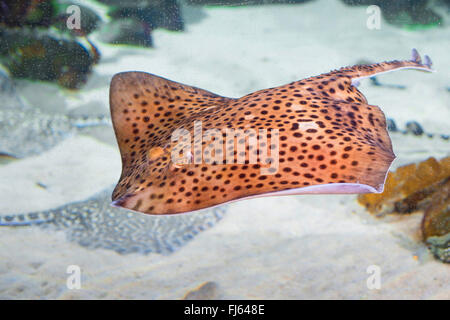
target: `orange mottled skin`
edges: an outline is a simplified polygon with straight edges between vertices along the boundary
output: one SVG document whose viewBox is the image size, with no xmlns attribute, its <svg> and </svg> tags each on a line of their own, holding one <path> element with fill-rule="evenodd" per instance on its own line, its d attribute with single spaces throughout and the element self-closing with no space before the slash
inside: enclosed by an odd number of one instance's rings
<svg viewBox="0 0 450 320">
<path fill-rule="evenodd" d="M 185 85 L 143 72 L 128 72 L 116 74 L 111 82 L 110 103 L 113 123 L 123 163 L 122 174 L 112 196 L 115 205 L 150 214 L 170 214 L 192 211 L 239 199 L 294 189 L 296 194 L 302 194 L 308 187 L 333 184 L 352 184 L 369 186 L 378 191 L 382 190 L 387 170 L 395 157 L 387 130 L 384 114 L 377 106 L 370 105 L 362 93 L 351 83 L 355 80 L 396 69 L 411 68 L 429 71 L 431 63 L 423 65 L 417 56 L 411 61 L 395 61 L 369 65 L 359 65 L 345 68 L 278 87 L 258 91 L 237 99 L 224 97 L 195 87 Z M 263 175 L 261 169 L 270 167 L 258 158 L 258 163 L 248 163 L 250 154 L 256 148 L 248 147 L 249 137 L 236 138 L 233 144 L 244 144 L 246 163 L 192 163 L 199 154 L 193 154 L 191 159 L 184 164 L 173 163 L 170 154 L 175 145 L 171 138 L 175 130 L 181 128 L 188 130 L 193 138 L 195 121 L 201 121 L 204 130 L 217 129 L 224 134 L 226 129 L 268 129 L 278 129 L 279 136 L 268 135 L 267 145 L 278 143 L 279 165 L 276 171 Z M 223 148 L 217 152 L 237 157 L 236 147 L 229 151 L 223 143 Z M 208 147 L 209 141 L 202 141 L 202 155 Z M 340 193 L 338 186 L 330 193 Z"/>
</svg>

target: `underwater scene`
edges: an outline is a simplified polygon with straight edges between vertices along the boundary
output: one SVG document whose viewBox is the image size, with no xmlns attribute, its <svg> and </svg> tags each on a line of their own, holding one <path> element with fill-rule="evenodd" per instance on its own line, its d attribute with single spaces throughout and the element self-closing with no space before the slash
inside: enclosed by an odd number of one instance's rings
<svg viewBox="0 0 450 320">
<path fill-rule="evenodd" d="M 0 299 L 120 299 L 175 300 L 412 299 L 450 299 L 450 0 L 91 0 L 0 0 Z"/>
</svg>

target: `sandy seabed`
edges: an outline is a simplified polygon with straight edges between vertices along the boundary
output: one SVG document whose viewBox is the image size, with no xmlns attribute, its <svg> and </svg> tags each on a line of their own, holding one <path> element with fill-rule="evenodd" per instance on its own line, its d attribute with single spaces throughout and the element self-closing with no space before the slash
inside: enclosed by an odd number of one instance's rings
<svg viewBox="0 0 450 320">
<path fill-rule="evenodd" d="M 202 298 L 272 299 L 333 298 L 356 299 L 450 299 L 450 267 L 435 260 L 420 242 L 420 214 L 376 220 L 357 204 L 355 195 L 341 196 L 278 196 L 232 203 L 223 220 L 171 255 L 122 255 L 106 250 L 89 250 L 66 240 L 64 233 L 32 228 L 0 228 L 0 298 L 7 299 L 111 299 L 181 299 L 188 292 L 206 283 L 200 291 Z M 433 74 L 405 71 L 379 76 L 381 82 L 407 85 L 406 91 L 372 86 L 368 80 L 359 87 L 370 103 L 378 105 L 402 127 L 406 121 L 417 120 L 430 132 L 448 134 L 450 114 L 448 71 L 450 67 L 450 26 L 411 33 L 383 23 L 380 30 L 369 30 L 366 26 L 367 15 L 364 7 L 347 7 L 336 1 L 321 0 L 301 5 L 230 8 L 184 8 L 188 30 L 181 33 L 158 30 L 153 33 L 156 49 L 143 49 L 98 45 L 103 57 L 86 87 L 78 93 L 65 92 L 47 84 L 19 82 L 19 91 L 30 105 L 47 110 L 61 109 L 108 113 L 108 86 L 113 73 L 134 70 L 150 72 L 180 82 L 197 86 L 225 96 L 237 97 L 259 89 L 276 86 L 365 60 L 376 62 L 409 58 L 411 48 L 416 47 L 421 53 L 430 55 L 438 72 Z M 117 181 L 120 173 L 120 159 L 111 128 L 105 133 L 73 136 L 48 152 L 0 166 L 0 214 L 27 212 L 51 208 L 88 197 Z M 434 156 L 440 158 L 449 154 L 449 141 L 392 134 L 393 146 L 397 157 L 393 167 Z M 66 285 L 68 265 L 79 265 L 82 273 L 82 289 L 70 290 Z M 367 288 L 367 267 L 377 265 L 381 271 L 381 288 L 373 291 Z M 48 189 L 37 187 L 36 182 L 44 183 Z"/>
</svg>

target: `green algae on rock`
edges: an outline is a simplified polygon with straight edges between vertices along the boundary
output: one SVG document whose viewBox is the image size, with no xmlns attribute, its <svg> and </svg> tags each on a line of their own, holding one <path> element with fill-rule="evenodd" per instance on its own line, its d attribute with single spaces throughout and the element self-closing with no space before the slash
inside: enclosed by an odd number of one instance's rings
<svg viewBox="0 0 450 320">
<path fill-rule="evenodd" d="M 422 232 L 424 241 L 434 256 L 446 263 L 450 263 L 450 178 L 447 178 L 444 183 L 439 192 L 437 192 L 432 196 L 430 205 L 424 215 L 422 222 Z"/>
<path fill-rule="evenodd" d="M 395 172 L 389 172 L 385 184 L 384 192 L 380 194 L 363 194 L 358 197 L 358 202 L 362 205 L 366 207 L 368 211 L 378 216 L 394 213 L 409 213 L 426 208 L 431 195 L 439 191 L 444 180 L 450 176 L 450 156 L 439 161 L 432 157 L 422 162 L 417 164 L 411 164 L 399 167 Z"/>
<path fill-rule="evenodd" d="M 450 157 L 443 158 L 439 161 L 432 157 L 417 164 L 414 163 L 400 167 L 394 172 L 389 172 L 388 176 L 386 180 L 384 192 L 380 194 L 365 194 L 358 196 L 358 202 L 362 205 L 366 207 L 368 211 L 378 217 L 384 216 L 388 214 L 405 214 L 417 212 L 425 212 L 421 225 L 423 240 L 435 257 L 446 263 L 450 263 Z"/>
</svg>

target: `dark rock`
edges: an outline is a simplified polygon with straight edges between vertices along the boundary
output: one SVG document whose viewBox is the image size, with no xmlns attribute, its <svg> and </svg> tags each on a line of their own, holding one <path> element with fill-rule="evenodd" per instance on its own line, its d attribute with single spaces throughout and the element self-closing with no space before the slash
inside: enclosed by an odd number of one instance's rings
<svg viewBox="0 0 450 320">
<path fill-rule="evenodd" d="M 423 129 L 419 123 L 415 121 L 409 121 L 411 122 L 407 122 L 406 127 L 408 132 L 410 132 L 414 134 L 415 135 L 420 135 L 424 134 L 424 130 Z"/>
<path fill-rule="evenodd" d="M 442 17 L 431 9 L 429 0 L 414 0 L 416 1 L 404 0 L 389 1 L 383 0 L 342 0 L 345 4 L 354 6 L 357 5 L 363 5 L 367 6 L 372 5 L 376 5 L 380 7 L 383 16 L 388 23 L 399 26 L 404 27 L 414 28 L 421 25 L 423 26 L 428 25 L 438 25 L 442 23 Z"/>
<path fill-rule="evenodd" d="M 386 121 L 388 131 L 395 132 L 399 131 L 398 130 L 396 124 L 394 120 L 390 118 L 387 118 Z"/>
<path fill-rule="evenodd" d="M 151 33 L 154 29 L 163 28 L 173 31 L 179 31 L 184 30 L 184 24 L 178 2 L 175 0 L 143 0 L 138 2 L 134 1 L 120 0 L 99 0 L 100 2 L 112 6 L 108 12 L 112 21 L 101 30 L 100 39 L 105 42 L 116 44 L 128 44 L 149 47 L 153 45 Z"/>
<path fill-rule="evenodd" d="M 38 26 L 43 26 L 47 27 L 51 25 L 52 19 L 55 13 L 55 8 L 56 4 L 51 0 L 0 0 L 0 24 L 12 27 L 31 26 L 35 27 Z"/>
<path fill-rule="evenodd" d="M 183 298 L 183 300 L 209 300 L 218 299 L 219 293 L 219 286 L 216 282 L 210 281 L 203 283 L 196 288 L 191 290 L 187 292 Z"/>
<path fill-rule="evenodd" d="M 422 222 L 422 232 L 424 240 L 426 244 L 434 256 L 443 262 L 450 263 L 450 177 L 448 177 L 442 187 L 441 185 L 440 191 L 432 195 L 429 206 L 425 212 Z"/>
<path fill-rule="evenodd" d="M 152 30 L 159 28 L 164 28 L 173 31 L 183 31 L 184 26 L 179 6 L 175 0 L 168 0 L 164 1 L 154 1 L 150 4 L 143 7 L 134 5 L 129 7 L 126 2 L 122 2 L 121 6 L 114 9 L 110 10 L 109 15 L 114 19 L 122 19 L 131 18 L 137 21 L 140 21 L 148 26 Z"/>
<path fill-rule="evenodd" d="M 13 77 L 56 82 L 61 86 L 72 89 L 80 88 L 87 80 L 93 65 L 98 59 L 97 52 L 93 52 L 86 48 L 75 39 L 66 38 L 57 36 L 45 31 L 37 31 L 26 28 L 16 29 L 0 29 L 0 60 L 10 72 Z"/>
<path fill-rule="evenodd" d="M 0 64 L 0 94 L 12 94 L 14 91 L 14 86 L 9 74 L 7 70 Z"/>
<path fill-rule="evenodd" d="M 99 37 L 100 41 L 113 44 L 120 44 L 133 45 L 145 47 L 151 47 L 153 43 L 151 35 L 151 29 L 147 28 L 142 22 L 137 21 L 133 19 L 121 19 L 112 21 L 103 27 L 100 32 Z"/>
<path fill-rule="evenodd" d="M 236 6 L 255 5 L 272 4 L 295 4 L 304 3 L 312 0 L 187 0 L 186 3 L 194 5 L 213 5 Z"/>
</svg>

